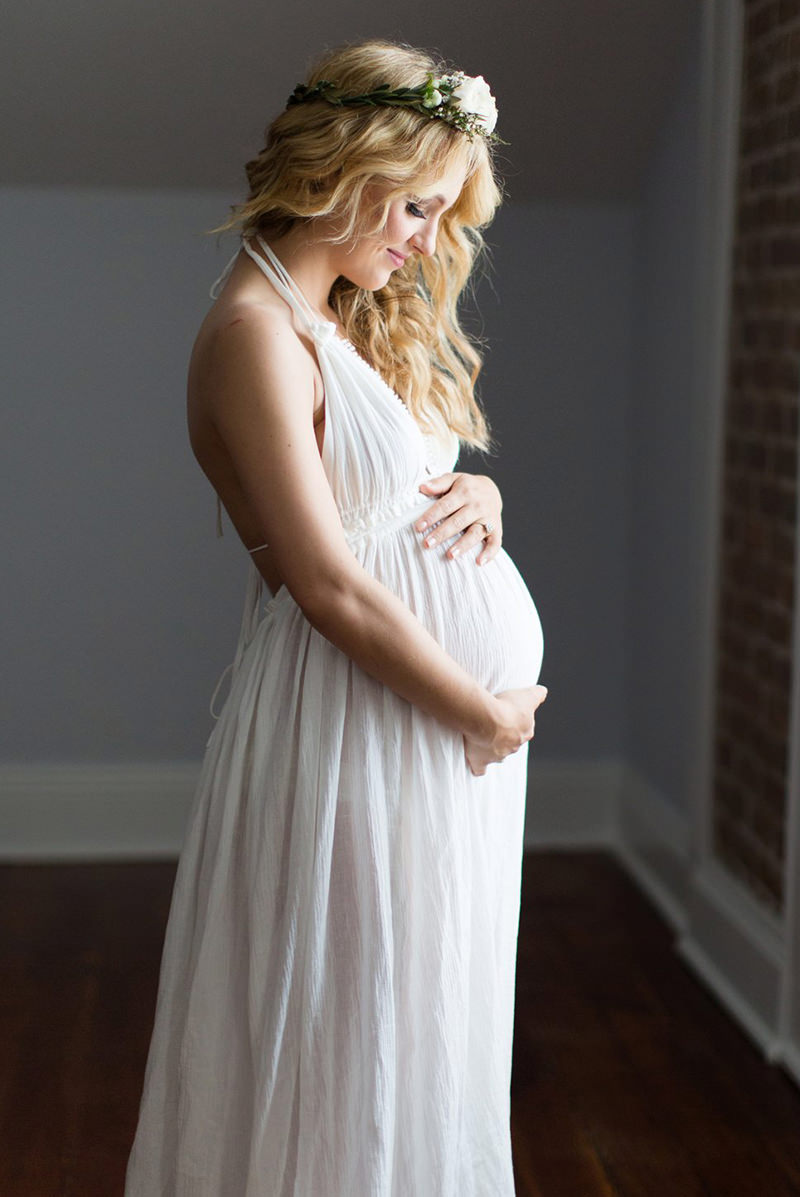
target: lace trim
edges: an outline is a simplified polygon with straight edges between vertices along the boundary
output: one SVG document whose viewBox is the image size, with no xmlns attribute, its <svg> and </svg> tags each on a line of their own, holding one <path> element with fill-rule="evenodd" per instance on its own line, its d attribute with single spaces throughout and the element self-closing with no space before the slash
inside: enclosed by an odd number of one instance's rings
<svg viewBox="0 0 800 1197">
<path fill-rule="evenodd" d="M 421 431 L 409 408 L 398 394 L 368 360 L 363 357 L 352 342 L 335 334 L 336 340 L 340 341 L 376 378 L 382 385 L 387 392 L 393 397 L 403 410 L 413 421 L 416 427 Z"/>
<path fill-rule="evenodd" d="M 355 355 L 375 376 L 385 389 L 396 401 L 410 418 L 423 439 L 427 452 L 427 468 L 429 473 L 433 473 L 439 455 L 444 447 L 442 439 L 435 433 L 429 433 L 424 431 L 417 422 L 411 411 L 396 391 L 390 386 L 379 372 L 361 355 L 352 342 L 340 336 L 334 330 L 334 338 L 341 343 Z M 450 433 L 451 447 L 456 439 L 455 434 Z"/>
<path fill-rule="evenodd" d="M 416 431 L 422 439 L 426 454 L 426 468 L 428 473 L 434 473 L 433 464 L 434 464 L 433 437 L 423 431 L 409 408 L 398 394 L 368 360 L 364 358 L 351 341 L 340 336 L 336 331 L 336 326 L 333 322 L 325 321 L 318 321 L 314 327 L 315 331 L 324 332 L 320 339 L 324 342 L 335 341 L 349 351 L 364 366 L 371 372 L 382 386 L 385 392 L 390 396 L 412 423 Z"/>
<path fill-rule="evenodd" d="M 412 420 L 416 428 L 421 432 L 416 420 L 408 407 L 399 395 L 367 359 L 363 357 L 351 341 L 339 335 L 336 331 L 336 325 L 329 321 L 317 321 L 315 328 L 321 332 L 323 327 L 327 331 L 322 337 L 323 342 L 336 341 L 345 348 L 372 373 L 385 390 L 390 394 L 403 410 Z"/>
</svg>

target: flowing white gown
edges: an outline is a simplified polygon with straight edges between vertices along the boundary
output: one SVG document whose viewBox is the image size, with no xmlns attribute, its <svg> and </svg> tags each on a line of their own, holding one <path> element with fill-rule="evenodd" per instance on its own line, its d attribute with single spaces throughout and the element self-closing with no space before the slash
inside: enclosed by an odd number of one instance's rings
<svg viewBox="0 0 800 1197">
<path fill-rule="evenodd" d="M 514 1190 L 510 1134 L 510 1071 L 528 745 L 476 777 L 466 763 L 463 738 L 371 677 L 311 626 L 285 586 L 263 603 L 261 575 L 251 562 L 241 629 L 228 698 L 208 741 L 174 884 L 137 1129 L 128 1162 L 124 1197 L 512 1197 Z M 270 247 L 259 239 L 266 261 L 243 239 L 244 248 L 312 333 L 325 388 L 326 420 L 322 459 L 350 549 L 364 568 L 402 599 L 448 653 L 493 692 L 537 683 L 543 654 L 543 632 L 531 594 L 505 549 L 484 567 L 474 564 L 480 545 L 453 561 L 423 546 L 412 522 L 435 501 L 417 489 L 424 478 L 454 468 L 458 447 L 425 435 L 400 398 L 354 348 L 312 310 Z"/>
</svg>

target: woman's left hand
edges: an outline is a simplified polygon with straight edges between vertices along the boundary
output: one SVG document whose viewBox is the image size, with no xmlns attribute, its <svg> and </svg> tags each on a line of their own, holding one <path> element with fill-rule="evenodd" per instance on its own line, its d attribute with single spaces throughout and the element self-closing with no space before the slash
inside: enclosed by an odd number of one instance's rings
<svg viewBox="0 0 800 1197">
<path fill-rule="evenodd" d="M 499 489 L 489 476 L 457 472 L 448 472 L 420 483 L 422 493 L 441 496 L 414 524 L 415 529 L 423 534 L 423 547 L 434 547 L 457 533 L 463 533 L 447 550 L 446 555 L 452 559 L 481 541 L 485 541 L 483 549 L 476 557 L 476 564 L 485 564 L 498 554 L 502 543 L 502 524 L 501 520 L 502 500 Z M 439 520 L 443 520 L 428 537 L 423 533 Z M 492 528 L 487 535 L 485 524 Z"/>
</svg>

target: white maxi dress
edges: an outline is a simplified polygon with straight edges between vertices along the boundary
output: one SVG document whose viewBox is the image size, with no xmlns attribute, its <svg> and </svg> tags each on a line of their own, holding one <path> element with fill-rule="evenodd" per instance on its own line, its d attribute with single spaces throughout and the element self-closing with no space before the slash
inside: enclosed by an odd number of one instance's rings
<svg viewBox="0 0 800 1197">
<path fill-rule="evenodd" d="M 270 598 L 252 561 L 228 697 L 207 744 L 179 860 L 162 954 L 156 1008 L 135 1137 L 128 1161 L 124 1197 L 514 1197 L 510 1131 L 510 1073 L 528 744 L 478 777 L 467 766 L 462 736 L 410 704 L 363 670 L 310 625 L 285 585 Z M 536 684 L 543 656 L 542 626 L 530 592 L 505 549 L 483 567 L 474 564 L 480 545 L 453 560 L 425 547 L 412 524 L 435 500 L 417 489 L 425 478 L 454 468 L 458 447 L 425 435 L 401 399 L 330 322 L 319 319 L 270 247 L 259 239 L 266 261 L 243 238 L 242 245 L 311 332 L 324 384 L 326 416 L 322 459 L 348 544 L 361 566 L 402 599 L 446 651 L 492 692 Z"/>
</svg>

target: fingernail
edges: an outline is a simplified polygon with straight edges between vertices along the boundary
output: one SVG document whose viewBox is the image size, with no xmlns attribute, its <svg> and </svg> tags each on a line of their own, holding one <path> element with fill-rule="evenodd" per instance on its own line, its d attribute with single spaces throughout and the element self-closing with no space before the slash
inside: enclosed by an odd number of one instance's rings
<svg viewBox="0 0 800 1197">
<path fill-rule="evenodd" d="M 417 530 L 420 532 L 424 531 L 428 525 L 426 520 L 424 520 L 417 524 Z"/>
</svg>

